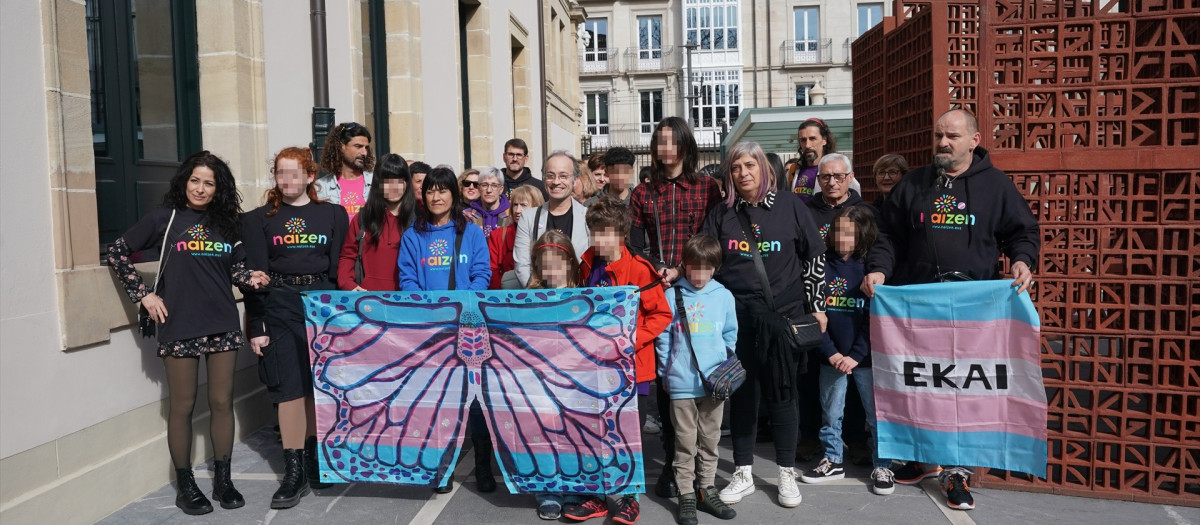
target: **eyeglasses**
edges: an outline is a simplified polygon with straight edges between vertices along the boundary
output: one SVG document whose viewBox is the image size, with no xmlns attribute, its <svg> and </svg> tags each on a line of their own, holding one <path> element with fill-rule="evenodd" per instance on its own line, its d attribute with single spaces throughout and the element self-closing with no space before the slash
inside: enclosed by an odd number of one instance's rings
<svg viewBox="0 0 1200 525">
<path fill-rule="evenodd" d="M 517 152 L 505 152 L 504 156 L 512 158 L 520 158 L 526 156 L 526 154 L 525 153 Z"/>
<path fill-rule="evenodd" d="M 568 181 L 574 178 L 573 174 L 568 172 L 558 173 L 557 174 L 548 172 L 544 174 L 544 181 Z"/>
<path fill-rule="evenodd" d="M 818 174 L 817 177 L 820 181 L 828 181 L 831 179 L 839 183 L 843 182 L 847 179 L 850 174 L 848 173 L 830 173 L 828 174 Z"/>
<path fill-rule="evenodd" d="M 484 190 L 495 190 L 500 189 L 501 185 L 497 183 L 482 183 L 478 186 Z"/>
<path fill-rule="evenodd" d="M 478 181 L 472 180 L 464 180 L 461 185 L 465 188 L 474 188 L 479 186 L 479 185 Z"/>
<path fill-rule="evenodd" d="M 898 169 L 885 169 L 887 170 L 882 170 L 876 173 L 880 176 L 898 177 L 903 175 L 903 172 Z"/>
</svg>

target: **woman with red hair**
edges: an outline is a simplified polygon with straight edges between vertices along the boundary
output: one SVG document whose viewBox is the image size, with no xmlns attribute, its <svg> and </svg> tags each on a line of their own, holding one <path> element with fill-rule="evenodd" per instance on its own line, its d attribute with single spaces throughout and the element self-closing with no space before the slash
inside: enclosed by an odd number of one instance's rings
<svg viewBox="0 0 1200 525">
<path fill-rule="evenodd" d="M 266 269 L 271 279 L 269 288 L 246 296 L 248 328 L 252 350 L 259 356 L 259 377 L 267 387 L 269 397 L 277 406 L 284 451 L 285 473 L 280 487 L 273 496 L 270 508 L 291 508 L 314 487 L 327 486 L 318 483 L 315 413 L 311 367 L 301 293 L 314 290 L 335 290 L 340 251 L 348 226 L 347 212 L 344 207 L 318 200 L 314 183 L 319 169 L 308 148 L 289 147 L 276 154 L 272 169 L 275 185 L 266 195 L 267 204 L 246 214 L 243 221 L 243 240 L 250 267 Z"/>
</svg>

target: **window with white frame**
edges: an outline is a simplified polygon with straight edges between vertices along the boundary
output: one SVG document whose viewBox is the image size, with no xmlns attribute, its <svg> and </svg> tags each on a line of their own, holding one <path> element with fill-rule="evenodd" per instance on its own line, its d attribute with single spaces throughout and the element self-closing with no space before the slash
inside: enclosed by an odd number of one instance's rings
<svg viewBox="0 0 1200 525">
<path fill-rule="evenodd" d="M 662 16 L 637 16 L 638 28 L 638 58 L 641 60 L 658 59 L 662 58 Z"/>
<path fill-rule="evenodd" d="M 740 93 L 741 71 L 736 69 L 727 70 L 709 70 L 693 72 L 690 92 L 693 96 L 690 115 L 694 127 L 698 129 L 719 129 L 722 121 L 732 127 L 740 111 Z"/>
<path fill-rule="evenodd" d="M 807 106 L 811 105 L 810 90 L 815 86 L 812 84 L 796 84 L 796 106 Z"/>
<path fill-rule="evenodd" d="M 598 136 L 606 136 L 609 132 L 609 110 L 608 93 L 587 93 L 585 102 L 586 124 L 586 130 L 589 135 Z"/>
<path fill-rule="evenodd" d="M 663 119 L 663 91 L 659 90 L 640 91 L 640 133 L 645 134 L 651 133 L 657 123 Z"/>
<path fill-rule="evenodd" d="M 868 3 L 857 5 L 858 25 L 858 31 L 857 35 L 860 36 L 864 33 L 872 28 L 881 21 L 883 14 L 883 3 Z"/>
<path fill-rule="evenodd" d="M 584 23 L 584 34 L 582 38 L 584 45 L 584 62 L 602 62 L 608 59 L 607 37 L 608 39 L 607 18 L 588 19 Z"/>
<path fill-rule="evenodd" d="M 738 18 L 739 0 L 687 0 L 685 18 L 687 41 L 698 45 L 698 51 L 708 51 L 737 50 L 739 45 L 739 29 Z"/>
<path fill-rule="evenodd" d="M 794 12 L 794 63 L 818 63 L 820 55 L 819 7 L 795 7 Z"/>
</svg>

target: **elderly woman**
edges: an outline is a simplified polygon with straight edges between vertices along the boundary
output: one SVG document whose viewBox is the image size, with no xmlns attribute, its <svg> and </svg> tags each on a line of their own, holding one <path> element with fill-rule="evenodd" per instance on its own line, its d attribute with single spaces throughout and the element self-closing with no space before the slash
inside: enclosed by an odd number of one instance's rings
<svg viewBox="0 0 1200 525">
<path fill-rule="evenodd" d="M 872 205 L 878 212 L 886 201 L 892 190 L 900 180 L 903 175 L 909 171 L 909 165 L 903 156 L 896 154 L 885 154 L 877 159 L 872 170 L 877 187 L 880 191 L 880 195 L 875 199 Z"/>
<path fill-rule="evenodd" d="M 510 200 L 504 196 L 504 183 L 499 170 L 493 167 L 487 167 L 480 170 L 477 175 L 479 194 L 479 198 L 469 202 L 466 217 L 482 228 L 486 236 L 496 229 L 505 227 L 512 222 L 509 211 L 510 207 Z"/>
<path fill-rule="evenodd" d="M 571 153 L 564 151 L 555 151 L 548 156 L 544 164 L 543 180 L 550 199 L 543 206 L 525 211 L 518 224 L 514 247 L 515 268 L 522 288 L 526 286 L 530 277 L 532 244 L 547 230 L 556 230 L 570 237 L 576 254 L 583 254 L 590 245 L 589 233 L 585 220 L 586 207 L 573 199 L 572 192 L 576 180 L 580 175 L 580 163 Z"/>
<path fill-rule="evenodd" d="M 825 328 L 824 258 L 825 246 L 809 213 L 797 195 L 776 190 L 775 174 L 760 146 L 750 141 L 734 145 L 723 166 L 729 195 L 710 212 L 701 230 L 719 239 L 723 252 L 723 263 L 713 277 L 732 292 L 736 300 L 739 329 L 736 353 L 746 369 L 746 383 L 731 396 L 731 425 L 735 471 L 729 485 L 719 493 L 722 501 L 732 505 L 755 491 L 751 470 L 757 428 L 756 421 L 760 396 L 765 400 L 771 423 L 778 467 L 778 503 L 784 507 L 795 507 L 801 502 L 795 465 L 799 413 L 796 375 L 805 367 L 804 354 L 788 348 L 786 331 L 790 328 L 781 315 L 794 320 L 807 312 L 813 313 L 821 327 Z M 760 273 L 758 259 L 766 271 Z"/>
</svg>

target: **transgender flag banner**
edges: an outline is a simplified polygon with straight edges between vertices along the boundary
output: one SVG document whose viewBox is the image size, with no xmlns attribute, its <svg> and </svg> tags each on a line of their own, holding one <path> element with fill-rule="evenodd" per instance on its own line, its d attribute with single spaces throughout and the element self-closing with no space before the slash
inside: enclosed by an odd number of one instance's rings
<svg viewBox="0 0 1200 525">
<path fill-rule="evenodd" d="M 1039 343 L 1040 321 L 1028 293 L 1017 294 L 1008 279 L 901 286 L 878 286 L 871 307 L 871 337 L 877 419 L 879 457 L 961 466 L 977 466 L 1023 472 L 1044 478 L 1047 464 L 1047 400 L 1042 379 Z"/>
</svg>

